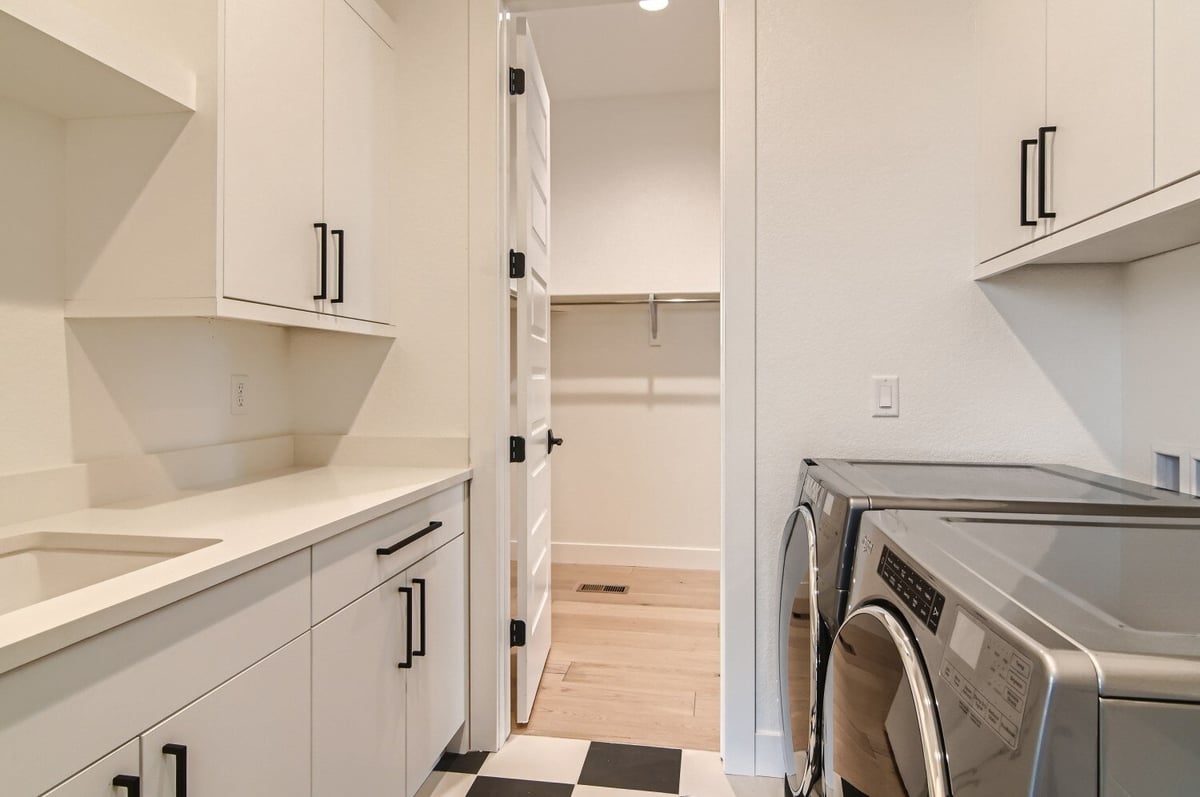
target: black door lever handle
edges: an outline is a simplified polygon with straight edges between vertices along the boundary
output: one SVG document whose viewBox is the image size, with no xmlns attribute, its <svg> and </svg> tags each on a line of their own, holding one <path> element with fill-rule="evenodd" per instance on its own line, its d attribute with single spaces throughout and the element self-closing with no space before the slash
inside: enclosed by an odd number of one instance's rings
<svg viewBox="0 0 1200 797">
<path fill-rule="evenodd" d="M 554 436 L 552 429 L 548 429 L 547 454 L 552 453 L 555 446 L 561 446 L 564 442 L 563 438 Z"/>
</svg>

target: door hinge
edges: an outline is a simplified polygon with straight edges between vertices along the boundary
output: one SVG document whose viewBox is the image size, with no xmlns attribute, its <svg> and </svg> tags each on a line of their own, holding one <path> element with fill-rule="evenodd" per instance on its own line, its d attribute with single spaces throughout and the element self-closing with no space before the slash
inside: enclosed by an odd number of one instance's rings
<svg viewBox="0 0 1200 797">
<path fill-rule="evenodd" d="M 524 647 L 526 644 L 526 625 L 524 620 L 510 620 L 510 647 Z"/>
<path fill-rule="evenodd" d="M 509 94 L 515 96 L 525 94 L 525 70 L 518 68 L 509 68 Z"/>
<path fill-rule="evenodd" d="M 521 463 L 526 461 L 526 451 L 525 438 L 521 436 L 510 436 L 510 463 Z"/>
<path fill-rule="evenodd" d="M 520 279 L 525 277 L 526 271 L 526 257 L 525 253 L 509 249 L 509 277 L 512 279 Z"/>
</svg>

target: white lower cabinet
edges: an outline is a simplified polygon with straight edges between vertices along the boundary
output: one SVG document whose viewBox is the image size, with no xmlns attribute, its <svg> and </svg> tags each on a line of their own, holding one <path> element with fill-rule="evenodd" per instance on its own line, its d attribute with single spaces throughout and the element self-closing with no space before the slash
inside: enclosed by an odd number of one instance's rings
<svg viewBox="0 0 1200 797">
<path fill-rule="evenodd" d="M 414 795 L 465 720 L 465 573 L 464 540 L 460 535 L 313 628 L 313 796 L 324 797 L 352 794 L 364 797 Z"/>
<path fill-rule="evenodd" d="M 407 794 L 413 795 L 420 787 L 464 721 L 466 684 L 465 661 L 465 566 L 464 539 L 460 536 L 410 568 L 407 574 L 417 605 L 418 648 L 424 655 L 417 658 L 407 677 L 407 714 L 409 726 L 407 753 Z"/>
<path fill-rule="evenodd" d="M 140 772 L 139 741 L 134 739 L 46 794 L 45 797 L 132 797 L 140 793 Z"/>
<path fill-rule="evenodd" d="M 405 781 L 406 717 L 405 671 L 398 666 L 406 657 L 407 620 L 410 597 L 399 591 L 406 574 L 401 573 L 313 628 L 313 797 L 344 794 L 369 795 L 399 795 Z"/>
<path fill-rule="evenodd" d="M 311 638 L 307 633 L 141 735 L 142 797 L 178 797 L 184 795 L 309 795 L 311 790 L 310 767 L 310 678 Z"/>
</svg>

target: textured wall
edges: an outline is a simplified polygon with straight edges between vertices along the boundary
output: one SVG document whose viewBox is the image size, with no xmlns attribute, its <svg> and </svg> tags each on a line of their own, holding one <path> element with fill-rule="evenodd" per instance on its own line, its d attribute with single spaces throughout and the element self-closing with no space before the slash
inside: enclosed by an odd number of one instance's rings
<svg viewBox="0 0 1200 797">
<path fill-rule="evenodd" d="M 794 477 L 803 455 L 1057 460 L 1112 471 L 1120 463 L 1121 275 L 1117 267 L 1041 268 L 1004 277 L 982 286 L 971 282 L 974 248 L 974 107 L 972 54 L 973 4 L 942 0 L 913 4 L 764 0 L 758 4 L 758 169 L 757 448 L 758 728 L 765 735 L 779 730 L 773 642 L 774 582 L 780 532 L 794 493 Z M 871 375 L 896 373 L 901 379 L 901 418 L 873 419 L 869 412 Z"/>
<path fill-rule="evenodd" d="M 575 100 L 552 103 L 552 293 L 686 292 L 719 290 L 719 206 L 719 106 L 716 92 Z"/>
</svg>

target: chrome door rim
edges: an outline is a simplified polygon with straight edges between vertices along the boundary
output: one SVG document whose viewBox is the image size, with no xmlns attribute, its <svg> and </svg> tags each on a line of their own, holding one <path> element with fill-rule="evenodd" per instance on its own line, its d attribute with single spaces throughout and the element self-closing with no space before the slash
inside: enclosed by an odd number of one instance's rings
<svg viewBox="0 0 1200 797">
<path fill-rule="evenodd" d="M 817 607 L 817 567 L 815 523 L 809 505 L 800 505 L 793 510 L 792 517 L 803 518 L 807 533 L 810 636 L 810 699 L 809 736 L 807 746 L 807 757 L 803 774 L 786 772 L 785 777 L 790 793 L 799 797 L 808 797 L 819 779 L 821 772 L 821 682 L 820 619 Z M 781 694 L 789 694 L 789 700 L 782 701 L 781 712 L 783 727 L 789 731 L 783 735 L 785 739 L 790 738 L 790 695 L 787 686 L 788 674 L 785 668 L 780 668 L 779 677 Z M 789 613 L 793 595 L 780 594 L 780 611 Z M 795 526 L 789 517 L 788 527 L 794 536 Z M 778 643 L 786 648 L 788 642 L 786 638 Z M 792 756 L 793 750 L 784 750 L 785 755 Z"/>
<path fill-rule="evenodd" d="M 914 640 L 908 629 L 893 611 L 878 605 L 867 605 L 857 609 L 848 616 L 834 636 L 834 647 L 843 630 L 858 617 L 869 617 L 879 622 L 889 634 L 899 654 L 915 705 L 926 773 L 929 785 L 929 797 L 951 797 L 950 782 L 945 751 L 941 736 L 935 700 L 927 673 Z"/>
</svg>

